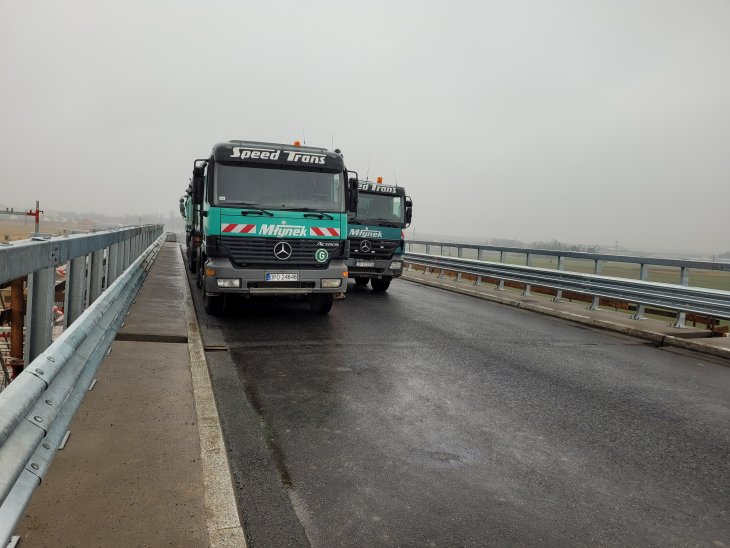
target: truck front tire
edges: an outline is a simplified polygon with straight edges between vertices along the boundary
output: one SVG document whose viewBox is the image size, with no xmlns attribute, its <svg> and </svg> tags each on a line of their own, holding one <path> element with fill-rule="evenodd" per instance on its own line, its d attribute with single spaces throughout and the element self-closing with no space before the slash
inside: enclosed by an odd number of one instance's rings
<svg viewBox="0 0 730 548">
<path fill-rule="evenodd" d="M 311 311 L 319 314 L 326 315 L 332 307 L 334 300 L 334 295 L 330 293 L 320 293 L 318 294 L 311 294 L 309 297 L 309 304 Z"/>
<path fill-rule="evenodd" d="M 357 286 L 363 286 L 367 285 L 370 280 L 368 277 L 355 277 L 355 282 Z"/>
<path fill-rule="evenodd" d="M 391 278 L 387 277 L 389 278 L 384 278 L 380 279 L 374 278 L 371 279 L 371 283 L 373 291 L 377 292 L 381 292 L 386 291 L 389 287 L 391 280 Z"/>
<path fill-rule="evenodd" d="M 189 271 L 192 273 L 196 273 L 196 259 L 194 250 L 190 248 L 190 243 L 189 243 L 186 251 Z"/>
<path fill-rule="evenodd" d="M 209 314 L 213 316 L 217 316 L 222 314 L 224 310 L 224 295 L 209 295 L 203 290 L 203 302 L 205 311 Z"/>
</svg>

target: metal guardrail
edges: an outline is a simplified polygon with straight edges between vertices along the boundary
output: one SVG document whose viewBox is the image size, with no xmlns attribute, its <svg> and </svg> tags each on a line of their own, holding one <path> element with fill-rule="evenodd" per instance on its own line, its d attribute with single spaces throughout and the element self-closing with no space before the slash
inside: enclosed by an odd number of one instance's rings
<svg viewBox="0 0 730 548">
<path fill-rule="evenodd" d="M 677 259 L 610 254 L 603 254 L 562 250 L 551 250 L 458 243 L 414 240 L 406 240 L 406 251 L 413 251 L 412 246 L 425 246 L 426 254 L 431 254 L 431 248 L 436 247 L 440 248 L 440 255 L 444 256 L 444 249 L 456 249 L 459 258 L 463 258 L 463 250 L 467 249 L 476 250 L 481 261 L 483 251 L 497 251 L 502 255 L 506 253 L 521 254 L 528 256 L 527 263 L 529 265 L 529 257 L 541 256 L 550 257 L 581 259 L 591 261 L 624 263 L 644 265 L 666 266 L 680 268 L 730 272 L 730 262 L 720 262 Z"/>
<path fill-rule="evenodd" d="M 0 285 L 28 275 L 28 324 L 26 343 L 25 363 L 30 363 L 50 344 L 52 333 L 52 309 L 54 300 L 56 267 L 68 263 L 65 311 L 65 326 L 69 325 L 80 316 L 86 305 L 94 302 L 102 292 L 104 285 L 109 286 L 162 232 L 162 225 L 146 225 L 88 234 L 79 234 L 45 239 L 39 238 L 14 242 L 0 246 Z"/>
<path fill-rule="evenodd" d="M 686 311 L 714 318 L 730 319 L 730 292 L 682 285 L 621 278 L 551 269 L 445 256 L 408 252 L 403 256 L 410 269 L 414 265 L 420 265 L 426 268 L 458 272 L 476 276 L 476 283 L 480 283 L 482 277 L 499 280 L 497 289 L 504 289 L 504 280 L 525 284 L 524 294 L 529 295 L 531 285 L 551 288 L 558 291 L 553 300 L 560 300 L 563 290 L 585 294 L 593 297 L 592 309 L 597 309 L 599 297 L 639 304 L 634 319 L 643 319 L 644 307 L 649 306 L 678 311 L 675 327 L 684 327 Z M 562 253 L 553 252 L 554 256 L 563 257 Z M 470 246 L 477 249 L 491 246 Z M 428 246 L 439 245 L 428 241 Z M 522 253 L 535 251 L 522 249 Z M 412 242 L 424 245 L 426 242 Z M 500 251 L 506 248 L 495 248 Z"/>
<path fill-rule="evenodd" d="M 31 273 L 32 286 L 29 292 L 30 299 L 36 298 L 35 306 L 28 306 L 30 312 L 47 316 L 38 306 L 38 300 L 47 303 L 48 291 L 53 302 L 53 275 L 47 272 L 63 261 L 71 262 L 67 287 L 70 303 L 78 313 L 68 322 L 73 322 L 54 343 L 43 346 L 46 330 L 42 340 L 36 339 L 34 349 L 39 351 L 30 364 L 0 395 L 0 538 L 0 546 L 6 545 L 28 502 L 47 471 L 51 461 L 103 358 L 111 344 L 164 239 L 160 224 L 76 237 L 56 238 L 41 242 L 21 242 L 17 245 L 0 248 L 0 283 Z M 86 256 L 91 253 L 88 281 L 89 306 L 83 311 Z M 50 330 L 50 326 L 31 318 L 31 329 Z M 103 279 L 108 283 L 107 291 L 101 292 Z"/>
</svg>

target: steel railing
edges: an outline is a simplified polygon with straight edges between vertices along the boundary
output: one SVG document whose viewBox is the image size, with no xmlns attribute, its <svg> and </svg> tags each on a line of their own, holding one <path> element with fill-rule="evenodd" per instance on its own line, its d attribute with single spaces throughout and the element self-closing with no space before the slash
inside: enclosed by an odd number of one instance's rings
<svg viewBox="0 0 730 548">
<path fill-rule="evenodd" d="M 590 309 L 597 309 L 600 297 L 638 304 L 634 319 L 643 319 L 646 306 L 677 311 L 677 318 L 673 324 L 677 327 L 684 327 L 686 312 L 694 313 L 717 319 L 730 319 L 730 292 L 688 286 L 689 268 L 699 268 L 718 271 L 730 271 L 730 264 L 699 261 L 690 261 L 558 251 L 418 241 L 408 242 L 404 260 L 410 265 L 420 265 L 427 269 L 457 272 L 457 277 L 461 279 L 461 273 L 476 276 L 476 282 L 480 283 L 482 277 L 497 280 L 499 289 L 503 289 L 505 281 L 521 283 L 525 286 L 524 294 L 529 294 L 531 286 L 545 287 L 556 290 L 555 300 L 560 300 L 563 291 L 569 291 L 593 297 Z M 641 264 L 640 279 L 636 280 L 601 275 L 600 262 L 609 261 L 636 263 Z M 502 261 L 505 253 L 521 253 L 527 255 L 526 265 L 516 265 L 461 257 L 464 249 L 476 250 L 479 258 L 483 251 L 498 251 Z M 681 284 L 674 284 L 646 281 L 648 265 L 674 266 L 681 269 Z M 564 257 L 587 259 L 595 262 L 594 274 L 577 273 L 564 270 Z M 530 256 L 558 256 L 558 269 L 543 268 L 531 266 Z M 442 254 L 416 253 L 411 250 L 414 245 L 426 246 L 427 252 L 437 246 Z M 459 257 L 442 255 L 445 248 L 456 248 Z"/>
<path fill-rule="evenodd" d="M 75 413 L 78 408 L 140 287 L 152 262 L 165 238 L 160 225 L 152 225 L 76 237 L 56 238 L 40 242 L 24 242 L 0 250 L 0 283 L 29 274 L 32 280 L 29 295 L 31 299 L 40 291 L 38 278 L 42 279 L 42 291 L 53 291 L 53 276 L 40 276 L 38 272 L 52 270 L 64 260 L 71 263 L 67 285 L 68 300 L 74 306 L 84 303 L 83 294 L 88 293 L 89 306 L 69 320 L 70 325 L 53 343 L 35 347 L 39 352 L 23 371 L 0 395 L 0 547 L 6 544 L 32 495 L 44 476 Z M 86 281 L 84 262 L 74 267 L 74 260 L 85 261 L 90 253 L 88 283 L 83 283 L 73 275 Z M 31 330 L 49 328 L 30 318 Z M 28 309 L 33 313 L 39 310 L 29 305 Z M 103 282 L 109 287 L 102 292 Z"/>
</svg>

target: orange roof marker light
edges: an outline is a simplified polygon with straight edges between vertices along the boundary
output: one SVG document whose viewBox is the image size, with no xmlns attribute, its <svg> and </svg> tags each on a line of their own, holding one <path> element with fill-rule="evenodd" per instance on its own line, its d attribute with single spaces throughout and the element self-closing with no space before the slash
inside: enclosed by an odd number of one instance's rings
<svg viewBox="0 0 730 548">
<path fill-rule="evenodd" d="M 379 176 L 378 178 L 377 176 L 377 184 L 382 184 L 383 182 L 383 178 Z"/>
<path fill-rule="evenodd" d="M 298 147 L 302 146 L 301 145 L 301 142 L 297 140 L 298 141 L 294 141 L 293 146 Z"/>
</svg>

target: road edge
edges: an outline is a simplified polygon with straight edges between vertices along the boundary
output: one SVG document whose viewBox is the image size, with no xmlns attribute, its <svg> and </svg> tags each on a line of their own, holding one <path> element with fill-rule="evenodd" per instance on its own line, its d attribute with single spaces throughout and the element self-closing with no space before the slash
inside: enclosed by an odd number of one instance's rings
<svg viewBox="0 0 730 548">
<path fill-rule="evenodd" d="M 194 308 L 191 291 L 186 277 L 184 283 L 185 310 L 193 390 L 200 442 L 200 451 L 203 474 L 206 521 L 210 546 L 216 548 L 247 547 L 245 535 L 238 513 L 231 474 L 218 413 L 215 401 L 196 314 Z M 182 257 L 177 253 L 178 258 L 182 263 Z"/>
<path fill-rule="evenodd" d="M 684 339 L 670 335 L 629 327 L 623 325 L 568 312 L 561 311 L 542 305 L 533 304 L 495 295 L 491 295 L 471 289 L 456 287 L 451 285 L 409 276 L 404 272 L 402 279 L 409 282 L 429 286 L 494 302 L 501 304 L 571 321 L 596 328 L 615 332 L 654 342 L 659 347 L 675 347 L 730 360 L 730 351 L 699 343 L 689 339 Z M 722 365 L 730 368 L 730 361 Z"/>
</svg>

